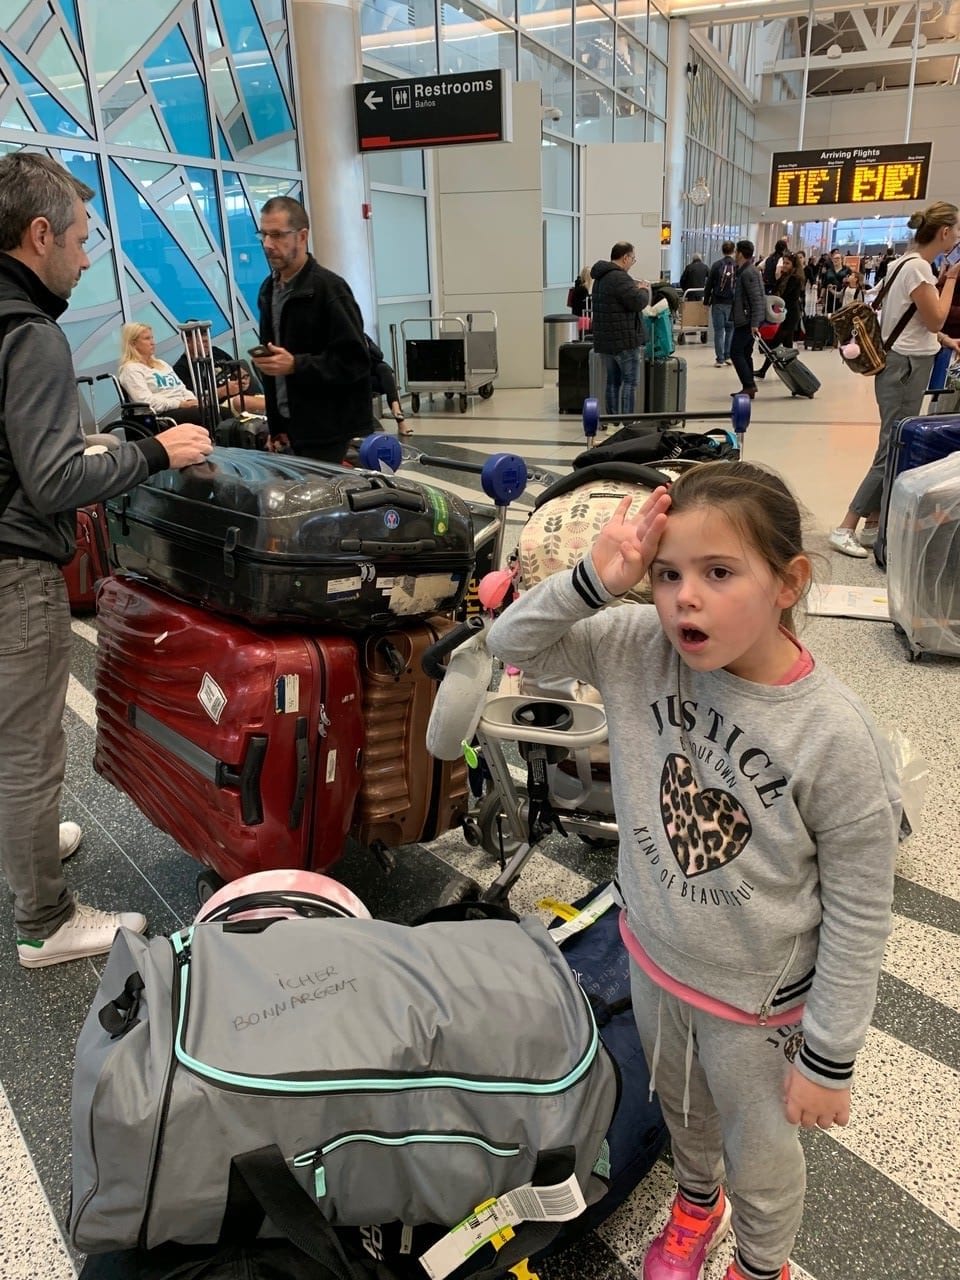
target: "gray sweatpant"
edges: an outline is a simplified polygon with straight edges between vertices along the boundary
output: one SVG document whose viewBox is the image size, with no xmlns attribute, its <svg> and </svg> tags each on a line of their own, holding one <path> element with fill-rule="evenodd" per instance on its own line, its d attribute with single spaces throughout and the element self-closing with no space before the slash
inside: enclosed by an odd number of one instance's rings
<svg viewBox="0 0 960 1280">
<path fill-rule="evenodd" d="M 880 429 L 877 449 L 869 470 L 858 488 L 849 507 L 861 517 L 876 516 L 882 511 L 884 477 L 888 452 L 894 430 L 901 420 L 919 414 L 924 392 L 929 382 L 935 356 L 905 355 L 891 350 L 887 355 L 886 367 L 875 377 L 875 394 L 880 414 Z"/>
<path fill-rule="evenodd" d="M 776 1028 L 736 1024 L 698 1010 L 657 987 L 631 960 L 631 987 L 635 1019 L 670 1134 L 676 1178 L 689 1191 L 710 1194 L 725 1178 L 737 1241 L 745 1260 L 760 1269 L 776 1270 L 788 1260 L 802 1217 L 805 1188 L 805 1164 L 797 1127 L 787 1123 L 783 1094 L 785 1078 L 799 1042 L 798 1024 Z M 688 1045 L 693 1055 L 687 1063 Z"/>
</svg>

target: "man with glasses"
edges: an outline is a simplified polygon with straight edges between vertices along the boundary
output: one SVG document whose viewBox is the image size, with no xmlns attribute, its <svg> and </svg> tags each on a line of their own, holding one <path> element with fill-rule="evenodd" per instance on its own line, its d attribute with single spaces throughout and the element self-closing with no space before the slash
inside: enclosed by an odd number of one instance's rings
<svg viewBox="0 0 960 1280">
<path fill-rule="evenodd" d="M 273 197 L 262 208 L 258 235 L 271 273 L 261 287 L 258 298 L 260 341 L 267 354 L 251 356 L 263 382 L 271 445 L 275 450 L 289 446 L 294 454 L 328 462 L 340 463 L 352 437 L 367 432 L 371 419 L 370 363 L 360 311 L 347 281 L 320 265 L 307 250 L 309 222 L 305 207 L 290 197 Z"/>
<path fill-rule="evenodd" d="M 612 247 L 610 261 L 600 260 L 590 268 L 593 279 L 593 335 L 595 352 L 602 357 L 606 369 L 605 413 L 609 415 L 629 415 L 635 411 L 636 392 L 642 368 L 642 348 L 646 340 L 641 311 L 650 301 L 649 284 L 645 281 L 637 282 L 627 273 L 637 260 L 632 244 L 620 241 Z"/>
</svg>

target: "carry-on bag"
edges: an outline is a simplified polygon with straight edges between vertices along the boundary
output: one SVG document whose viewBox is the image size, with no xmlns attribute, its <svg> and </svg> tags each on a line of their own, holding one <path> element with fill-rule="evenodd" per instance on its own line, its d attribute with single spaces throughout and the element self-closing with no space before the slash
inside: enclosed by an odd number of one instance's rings
<svg viewBox="0 0 960 1280">
<path fill-rule="evenodd" d="M 590 360 L 593 349 L 592 340 L 585 339 L 561 344 L 558 353 L 558 410 L 560 414 L 569 413 L 580 415 L 583 410 L 583 402 L 591 395 L 590 380 Z"/>
<path fill-rule="evenodd" d="M 425 749 L 427 727 L 439 685 L 424 673 L 421 663 L 423 653 L 454 625 L 450 619 L 435 617 L 404 629 L 368 635 L 359 644 L 365 739 L 360 787 L 351 834 L 361 845 L 395 847 L 432 839 L 458 825 L 467 812 L 470 797 L 466 762 L 461 754 L 454 762 L 436 759 Z"/>
<path fill-rule="evenodd" d="M 769 358 L 776 374 L 793 396 L 801 396 L 812 399 L 822 383 L 800 359 L 796 347 L 770 347 L 762 338 L 758 338 L 758 346 L 763 355 Z"/>
<path fill-rule="evenodd" d="M 645 400 L 647 412 L 662 412 L 666 414 L 683 413 L 686 409 L 687 373 L 687 362 L 683 357 L 671 356 L 665 359 L 647 360 L 645 366 Z"/>
<path fill-rule="evenodd" d="M 876 542 L 874 546 L 875 561 L 880 568 L 886 568 L 886 535 L 887 515 L 895 480 L 901 473 L 940 459 L 960 450 L 960 416 L 948 414 L 931 414 L 905 419 L 895 426 L 892 433 L 886 460 L 881 509 Z"/>
<path fill-rule="evenodd" d="M 472 523 L 467 506 L 455 496 L 412 479 L 274 454 L 216 448 L 202 465 L 154 474 L 128 494 L 107 502 L 114 565 L 188 599 L 257 624 L 304 623 L 356 630 L 419 618 L 457 608 L 469 583 L 474 553 Z"/>
<path fill-rule="evenodd" d="M 360 785 L 364 737 L 361 682 L 356 643 L 349 636 L 261 632 L 180 601 L 134 580 L 111 577 L 102 584 L 98 600 L 96 771 L 130 797 L 151 822 L 174 838 L 185 851 L 227 880 L 269 867 L 323 869 L 341 855 Z"/>
<path fill-rule="evenodd" d="M 487 1200 L 512 1191 L 518 1207 L 541 1199 L 532 1183 L 551 1170 L 554 1193 L 581 1208 L 603 1190 L 592 1172 L 617 1101 L 617 1078 L 585 996 L 541 922 L 492 919 L 432 923 L 411 927 L 374 920 L 287 918 L 201 924 L 153 941 L 121 928 L 77 1043 L 72 1102 L 73 1179 L 70 1239 L 76 1248 L 91 1252 L 164 1243 L 216 1243 L 226 1220 L 236 1219 L 252 1187 L 267 1188 L 275 1200 L 310 1201 L 316 1216 L 335 1226 L 388 1222 L 458 1224 Z"/>
<path fill-rule="evenodd" d="M 890 618 L 903 634 L 914 658 L 928 652 L 960 658 L 960 451 L 901 473 L 893 481 L 887 517 L 887 578 Z"/>
<path fill-rule="evenodd" d="M 66 582 L 71 613 L 92 613 L 96 607 L 96 589 L 98 581 L 110 574 L 106 513 L 102 504 L 93 504 L 76 510 L 76 551 L 70 562 L 61 568 Z"/>
<path fill-rule="evenodd" d="M 833 345 L 834 337 L 834 331 L 827 316 L 822 314 L 808 315 L 806 322 L 804 342 L 805 349 L 820 350 Z"/>
</svg>

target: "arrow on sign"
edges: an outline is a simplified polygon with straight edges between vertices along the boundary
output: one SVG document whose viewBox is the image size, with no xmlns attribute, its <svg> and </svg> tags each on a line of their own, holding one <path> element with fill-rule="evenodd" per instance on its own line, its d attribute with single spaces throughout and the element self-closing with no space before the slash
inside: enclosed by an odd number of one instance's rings
<svg viewBox="0 0 960 1280">
<path fill-rule="evenodd" d="M 381 104 L 384 100 L 382 96 L 376 94 L 374 90 L 368 92 L 364 98 L 364 102 L 367 107 L 372 110 L 375 110 L 377 104 Z"/>
</svg>

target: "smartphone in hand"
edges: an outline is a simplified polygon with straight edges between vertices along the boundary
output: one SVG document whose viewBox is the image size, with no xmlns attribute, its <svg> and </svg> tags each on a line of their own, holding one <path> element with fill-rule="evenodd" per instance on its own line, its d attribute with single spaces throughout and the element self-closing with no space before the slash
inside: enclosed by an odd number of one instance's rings
<svg viewBox="0 0 960 1280">
<path fill-rule="evenodd" d="M 270 356 L 270 351 L 267 345 L 258 345 L 248 349 L 248 354 L 254 358 L 265 358 Z"/>
<path fill-rule="evenodd" d="M 944 262 L 945 265 L 950 266 L 960 262 L 960 242 L 950 252 L 945 255 Z"/>
</svg>

